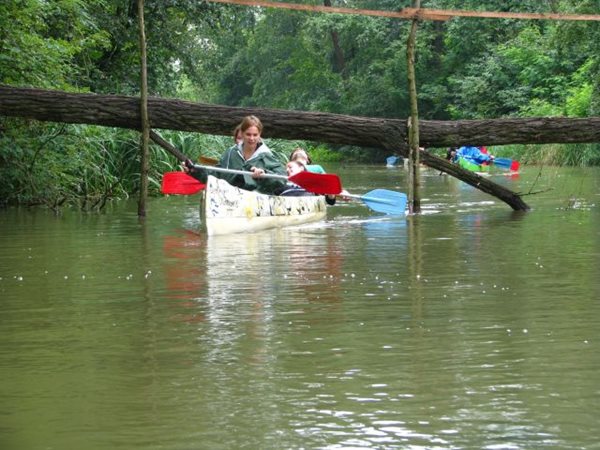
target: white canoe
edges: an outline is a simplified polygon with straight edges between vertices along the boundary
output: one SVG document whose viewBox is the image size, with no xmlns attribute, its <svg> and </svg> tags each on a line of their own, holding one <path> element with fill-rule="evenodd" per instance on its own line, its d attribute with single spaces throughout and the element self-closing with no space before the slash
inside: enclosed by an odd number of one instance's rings
<svg viewBox="0 0 600 450">
<path fill-rule="evenodd" d="M 326 215 L 326 206 L 325 197 L 320 195 L 295 197 L 291 196 L 271 196 L 241 189 L 233 186 L 223 180 L 209 175 L 206 183 L 206 187 L 201 197 L 200 217 L 202 226 L 208 235 L 218 235 L 242 232 L 253 232 L 273 228 L 295 225 L 322 220 Z"/>
</svg>

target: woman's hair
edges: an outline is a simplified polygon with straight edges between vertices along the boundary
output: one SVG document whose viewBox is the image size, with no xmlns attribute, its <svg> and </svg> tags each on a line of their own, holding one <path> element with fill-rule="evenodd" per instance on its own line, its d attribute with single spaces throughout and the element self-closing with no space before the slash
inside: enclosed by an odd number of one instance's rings
<svg viewBox="0 0 600 450">
<path fill-rule="evenodd" d="M 244 117 L 239 125 L 240 128 L 242 132 L 244 132 L 249 128 L 253 126 L 256 126 L 260 134 L 262 134 L 263 126 L 259 118 L 253 115 L 249 115 Z"/>
<path fill-rule="evenodd" d="M 306 156 L 306 160 L 308 164 L 312 164 L 312 161 L 307 151 L 300 147 L 298 147 L 293 150 L 291 154 L 290 153 L 289 161 L 293 161 L 297 159 L 299 154 L 302 153 Z"/>
</svg>

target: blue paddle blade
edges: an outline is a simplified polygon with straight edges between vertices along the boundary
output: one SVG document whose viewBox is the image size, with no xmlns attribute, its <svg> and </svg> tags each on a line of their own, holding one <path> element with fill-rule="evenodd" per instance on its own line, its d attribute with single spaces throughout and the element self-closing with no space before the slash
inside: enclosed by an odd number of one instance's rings
<svg viewBox="0 0 600 450">
<path fill-rule="evenodd" d="M 496 158 L 493 160 L 493 164 L 494 164 L 501 167 L 508 168 L 506 169 L 511 168 L 511 166 L 513 162 L 513 160 L 508 158 Z"/>
<path fill-rule="evenodd" d="M 407 199 L 406 194 L 394 191 L 382 189 L 375 189 L 360 197 L 360 198 L 368 207 L 374 211 L 390 215 L 400 215 L 405 214 Z"/>
</svg>

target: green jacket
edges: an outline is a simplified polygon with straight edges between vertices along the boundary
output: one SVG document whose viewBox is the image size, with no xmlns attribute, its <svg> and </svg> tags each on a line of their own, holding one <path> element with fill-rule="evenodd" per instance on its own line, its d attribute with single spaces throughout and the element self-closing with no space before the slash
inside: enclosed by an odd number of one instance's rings
<svg viewBox="0 0 600 450">
<path fill-rule="evenodd" d="M 226 150 L 216 167 L 227 169 L 241 170 L 249 172 L 253 166 L 263 170 L 267 173 L 288 176 L 284 166 L 267 145 L 261 142 L 252 156 L 247 162 L 242 155 L 242 144 L 236 145 Z M 230 173 L 225 173 L 202 169 L 197 169 L 190 172 L 190 175 L 206 184 L 206 178 L 208 173 L 227 182 L 232 185 L 250 191 L 256 190 L 264 194 L 273 194 L 284 186 L 287 180 L 283 179 L 263 178 L 254 179 L 251 175 L 245 175 Z"/>
<path fill-rule="evenodd" d="M 267 173 L 287 176 L 285 167 L 282 163 L 271 151 L 266 144 L 260 143 L 253 155 L 249 160 L 245 161 L 242 155 L 242 151 L 241 146 L 235 145 L 230 148 L 224 153 L 219 162 L 218 167 L 237 170 L 250 171 L 252 167 L 261 168 Z M 210 173 L 219 178 L 224 179 L 233 185 L 248 190 L 257 190 L 262 193 L 269 194 L 273 194 L 275 190 L 285 185 L 287 180 L 267 178 L 255 179 L 248 175 L 234 174 L 215 172 Z"/>
</svg>

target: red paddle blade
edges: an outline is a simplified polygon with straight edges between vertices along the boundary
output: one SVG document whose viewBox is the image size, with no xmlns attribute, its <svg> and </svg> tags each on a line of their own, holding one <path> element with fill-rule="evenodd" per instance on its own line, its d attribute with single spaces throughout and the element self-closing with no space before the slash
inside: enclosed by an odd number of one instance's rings
<svg viewBox="0 0 600 450">
<path fill-rule="evenodd" d="M 518 171 L 520 167 L 520 165 L 519 161 L 515 160 L 513 160 L 511 164 L 510 169 L 512 171 Z"/>
<path fill-rule="evenodd" d="M 205 184 L 203 184 L 191 176 L 183 172 L 168 172 L 163 175 L 161 190 L 162 194 L 168 194 L 189 195 L 197 193 L 205 188 Z"/>
<path fill-rule="evenodd" d="M 342 192 L 341 182 L 338 176 L 334 174 L 326 174 L 314 173 L 306 171 L 302 171 L 288 178 L 288 180 L 310 192 L 323 195 L 336 195 Z"/>
</svg>

